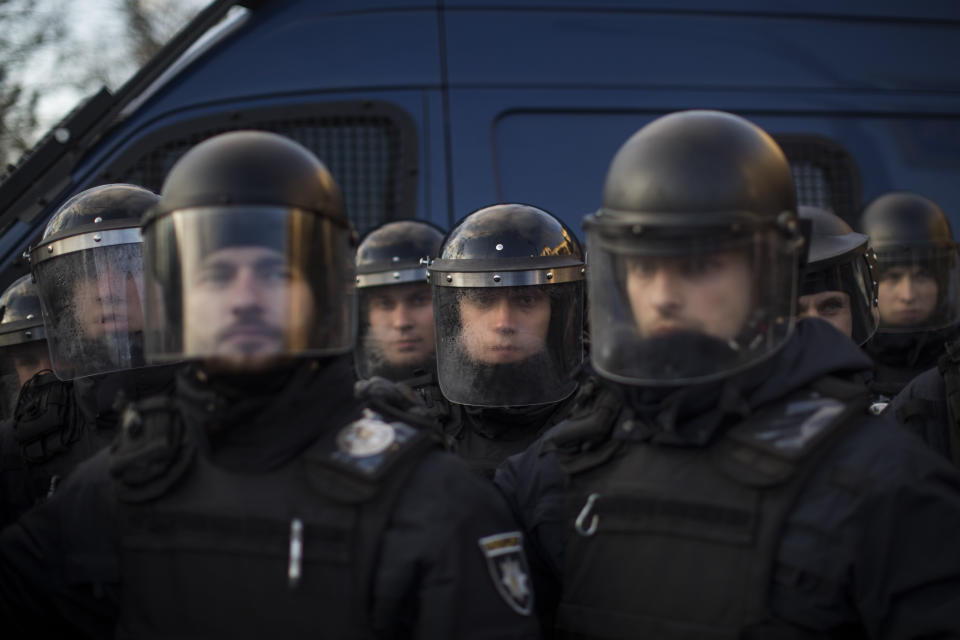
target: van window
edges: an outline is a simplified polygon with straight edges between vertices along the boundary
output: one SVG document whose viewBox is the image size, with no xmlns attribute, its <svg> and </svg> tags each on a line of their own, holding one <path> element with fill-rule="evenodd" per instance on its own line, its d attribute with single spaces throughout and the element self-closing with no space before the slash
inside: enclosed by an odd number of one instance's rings
<svg viewBox="0 0 960 640">
<path fill-rule="evenodd" d="M 274 132 L 294 139 L 313 151 L 328 167 L 340 187 L 348 214 L 358 232 L 362 233 L 386 221 L 413 217 L 415 212 L 417 153 L 416 133 L 412 118 L 393 104 L 382 103 L 348 103 L 342 102 L 225 113 L 190 120 L 156 131 L 141 139 L 100 176 L 99 182 L 131 182 L 159 192 L 168 170 L 189 148 L 210 137 L 229 130 L 254 129 Z"/>
</svg>

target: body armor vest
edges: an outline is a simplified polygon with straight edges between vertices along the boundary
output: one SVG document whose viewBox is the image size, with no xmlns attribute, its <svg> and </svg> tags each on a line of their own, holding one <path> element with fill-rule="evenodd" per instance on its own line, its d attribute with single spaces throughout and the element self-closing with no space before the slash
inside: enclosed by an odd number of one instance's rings
<svg viewBox="0 0 960 640">
<path fill-rule="evenodd" d="M 568 521 L 573 525 L 565 545 L 563 593 L 556 622 L 563 638 L 799 638 L 818 637 L 773 620 L 767 604 L 781 528 L 787 515 L 826 444 L 866 412 L 866 398 L 852 405 L 808 391 L 757 413 L 707 447 L 669 446 L 618 439 L 631 431 L 631 420 L 619 420 L 612 440 L 591 455 L 598 463 L 585 469 L 580 456 L 572 458 L 573 466 L 562 462 L 570 474 Z"/>
<path fill-rule="evenodd" d="M 368 638 L 372 577 L 381 535 L 406 479 L 434 443 L 430 436 L 402 423 L 387 423 L 372 412 L 344 429 L 326 432 L 299 456 L 277 469 L 262 473 L 238 473 L 219 468 L 198 452 L 194 434 L 184 425 L 171 399 L 159 396 L 140 403 L 124 414 L 124 429 L 112 454 L 111 471 L 115 477 L 119 502 L 123 599 L 119 637 L 283 637 Z"/>
</svg>

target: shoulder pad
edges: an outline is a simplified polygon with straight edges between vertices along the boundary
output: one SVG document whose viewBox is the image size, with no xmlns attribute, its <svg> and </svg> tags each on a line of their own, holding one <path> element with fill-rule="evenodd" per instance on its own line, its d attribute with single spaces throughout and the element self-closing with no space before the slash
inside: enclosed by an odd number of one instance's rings
<svg viewBox="0 0 960 640">
<path fill-rule="evenodd" d="M 379 413 L 370 409 L 364 409 L 362 417 L 340 429 L 332 439 L 323 439 L 310 449 L 304 457 L 309 482 L 316 490 L 338 501 L 351 503 L 368 501 L 378 493 L 382 479 L 403 462 L 414 465 L 424 453 L 433 448 L 439 448 L 439 443 L 431 433 L 416 429 L 403 422 L 389 422 Z"/>
<path fill-rule="evenodd" d="M 866 417 L 866 398 L 853 402 L 846 402 L 809 392 L 762 410 L 726 433 L 714 449 L 714 460 L 725 473 L 736 480 L 750 486 L 772 486 L 787 481 L 812 453 L 820 449 L 820 445 L 860 417 Z"/>
<path fill-rule="evenodd" d="M 156 396 L 128 406 L 123 412 L 121 418 L 121 430 L 111 447 L 110 471 L 116 482 L 120 499 L 129 502 L 140 502 L 154 499 L 162 495 L 180 479 L 189 467 L 196 453 L 196 444 L 187 432 L 172 398 L 165 396 Z"/>
</svg>

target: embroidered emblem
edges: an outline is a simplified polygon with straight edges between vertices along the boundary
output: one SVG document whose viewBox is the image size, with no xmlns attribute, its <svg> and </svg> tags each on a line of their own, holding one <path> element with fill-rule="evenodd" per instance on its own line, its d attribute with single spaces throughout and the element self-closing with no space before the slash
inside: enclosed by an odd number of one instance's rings
<svg viewBox="0 0 960 640">
<path fill-rule="evenodd" d="M 513 531 L 480 538 L 478 542 L 485 557 L 495 588 L 510 607 L 522 615 L 530 615 L 533 608 L 533 595 L 528 567 L 522 544 L 522 532 Z"/>
<path fill-rule="evenodd" d="M 369 410 L 365 410 L 363 417 L 344 428 L 337 436 L 337 446 L 342 452 L 355 457 L 368 457 L 380 454 L 387 450 L 396 440 L 396 433 L 394 427 L 381 419 L 379 415 Z"/>
</svg>

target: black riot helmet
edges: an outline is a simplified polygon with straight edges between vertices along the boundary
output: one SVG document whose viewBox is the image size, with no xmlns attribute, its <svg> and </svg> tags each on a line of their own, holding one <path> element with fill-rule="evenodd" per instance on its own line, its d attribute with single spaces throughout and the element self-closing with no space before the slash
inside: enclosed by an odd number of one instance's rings
<svg viewBox="0 0 960 640">
<path fill-rule="evenodd" d="M 936 203 L 916 193 L 892 192 L 876 198 L 865 208 L 860 221 L 861 230 L 868 235 L 878 261 L 880 325 L 878 331 L 891 333 L 935 330 L 955 324 L 959 316 L 960 292 L 958 288 L 957 249 L 947 217 Z"/>
<path fill-rule="evenodd" d="M 146 216 L 143 223 L 147 289 L 147 355 L 155 363 L 190 358 L 219 362 L 236 370 L 259 370 L 283 356 L 341 354 L 351 349 L 354 335 L 354 258 L 355 234 L 345 214 L 337 185 L 324 165 L 308 149 L 281 135 L 257 131 L 235 131 L 212 137 L 189 150 L 172 168 L 163 185 L 160 202 Z"/>
<path fill-rule="evenodd" d="M 358 345 L 354 352 L 357 371 L 360 378 L 380 376 L 399 382 L 435 372 L 434 322 L 431 291 L 427 279 L 427 263 L 438 255 L 445 234 L 440 228 L 426 222 L 415 220 L 388 222 L 369 232 L 361 241 L 356 254 L 357 283 L 359 302 Z"/>
<path fill-rule="evenodd" d="M 646 385 L 681 385 L 722 378 L 770 356 L 784 344 L 792 331 L 798 266 L 804 246 L 797 226 L 796 195 L 790 167 L 781 149 L 765 131 L 739 116 L 715 111 L 688 111 L 669 114 L 646 125 L 625 142 L 613 159 L 606 178 L 601 209 L 585 219 L 590 260 L 587 284 L 591 327 L 591 359 L 598 373 L 621 382 Z"/>
<path fill-rule="evenodd" d="M 827 320 L 849 335 L 858 344 L 864 344 L 875 332 L 879 320 L 874 273 L 876 258 L 866 235 L 854 232 L 844 220 L 829 211 L 810 206 L 799 206 L 799 219 L 810 221 L 812 230 L 808 256 L 800 286 L 799 311 L 801 315 L 814 315 Z"/>
<path fill-rule="evenodd" d="M 46 341 L 39 296 L 31 275 L 26 275 L 13 282 L 0 296 L 0 420 L 5 419 L 12 414 L 17 395 L 23 384 L 38 371 L 50 368 L 49 354 Z"/>
<path fill-rule="evenodd" d="M 46 227 L 40 243 L 29 251 L 31 270 L 38 287 L 53 369 L 58 377 L 65 380 L 101 373 L 138 368 L 145 365 L 143 349 L 143 300 L 142 247 L 139 225 L 142 214 L 158 201 L 156 194 L 140 187 L 128 184 L 109 184 L 91 188 L 73 196 L 57 211 Z"/>
<path fill-rule="evenodd" d="M 499 204 L 478 210 L 461 220 L 446 236 L 438 258 L 429 267 L 429 278 L 433 287 L 439 387 L 446 398 L 454 403 L 478 406 L 523 406 L 554 403 L 570 395 L 577 385 L 570 375 L 582 360 L 583 284 L 585 270 L 583 252 L 576 237 L 562 222 L 542 209 L 522 204 Z"/>
</svg>

